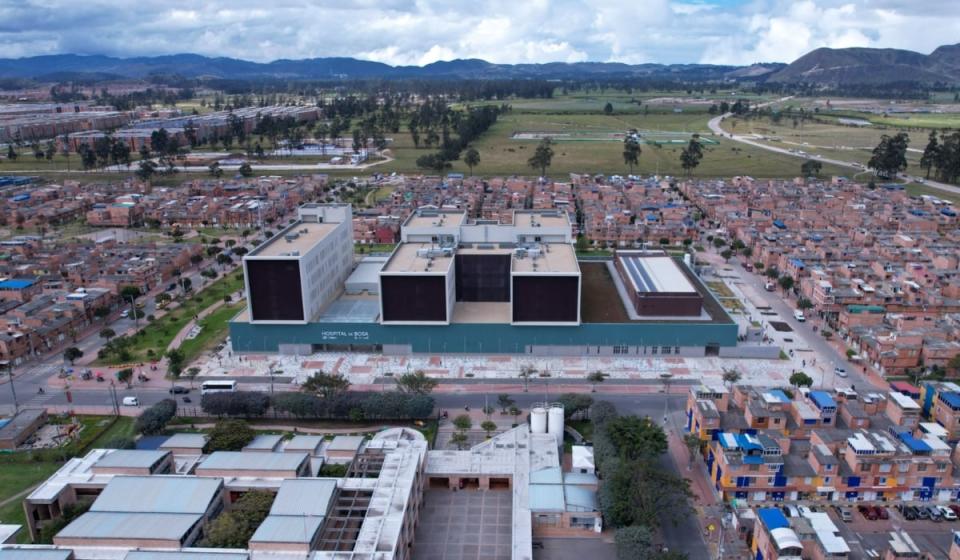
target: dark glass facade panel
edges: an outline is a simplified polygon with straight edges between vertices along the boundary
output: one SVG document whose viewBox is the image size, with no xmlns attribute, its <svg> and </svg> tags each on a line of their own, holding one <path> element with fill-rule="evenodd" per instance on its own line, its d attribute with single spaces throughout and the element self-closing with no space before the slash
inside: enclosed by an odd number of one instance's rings
<svg viewBox="0 0 960 560">
<path fill-rule="evenodd" d="M 578 298 L 578 278 L 571 276 L 514 276 L 513 281 L 513 300 L 512 305 L 514 322 L 574 322 L 578 320 L 577 314 Z"/>
<path fill-rule="evenodd" d="M 289 320 L 303 321 L 303 306 L 299 265 L 296 260 L 248 260 L 247 265 L 247 277 L 249 282 L 251 315 L 253 320 Z"/>
<path fill-rule="evenodd" d="M 446 321 L 446 285 L 444 276 L 381 276 L 381 297 L 383 308 L 383 321 Z"/>
<path fill-rule="evenodd" d="M 456 301 L 473 302 L 510 302 L 510 274 L 511 258 L 510 254 L 482 255 L 455 255 Z"/>
</svg>

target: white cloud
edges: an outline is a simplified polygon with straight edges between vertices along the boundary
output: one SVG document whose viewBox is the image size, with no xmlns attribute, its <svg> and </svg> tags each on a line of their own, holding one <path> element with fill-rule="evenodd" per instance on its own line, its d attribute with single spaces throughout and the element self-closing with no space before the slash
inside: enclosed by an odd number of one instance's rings
<svg viewBox="0 0 960 560">
<path fill-rule="evenodd" d="M 351 56 L 395 64 L 422 64 L 455 58 L 479 58 L 503 64 L 553 61 L 696 62 L 739 64 L 763 61 L 790 61 L 815 48 L 859 46 L 907 48 L 925 52 L 960 38 L 960 2 L 947 0 L 742 0 L 492 0 L 482 3 L 453 0 L 353 0 L 345 3 L 322 0 L 272 0 L 268 5 L 259 0 L 139 0 L 135 4 L 125 0 L 0 0 L 0 56 L 23 56 L 69 52 L 131 56 L 189 52 L 262 61 L 284 58 Z"/>
</svg>

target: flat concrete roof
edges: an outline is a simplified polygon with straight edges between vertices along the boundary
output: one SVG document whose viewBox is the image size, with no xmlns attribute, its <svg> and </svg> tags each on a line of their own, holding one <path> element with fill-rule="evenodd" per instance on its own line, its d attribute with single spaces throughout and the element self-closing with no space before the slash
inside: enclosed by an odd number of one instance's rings
<svg viewBox="0 0 960 560">
<path fill-rule="evenodd" d="M 210 549 L 184 549 L 182 550 L 132 550 L 125 555 L 124 560 L 246 560 L 250 556 L 244 552 L 236 552 L 235 550 L 220 552 Z"/>
<path fill-rule="evenodd" d="M 38 548 L 5 548 L 0 550 L 0 560 L 67 560 L 72 554 L 72 550 L 68 549 Z"/>
<path fill-rule="evenodd" d="M 535 259 L 528 255 L 522 258 L 513 257 L 512 262 L 512 271 L 519 273 L 560 273 L 579 274 L 579 268 L 573 247 L 565 243 L 549 243 L 540 245 L 539 257 Z"/>
<path fill-rule="evenodd" d="M 425 209 L 416 211 L 409 217 L 403 227 L 416 228 L 445 227 L 459 227 L 465 221 L 466 213 L 461 211 L 450 211 Z"/>
<path fill-rule="evenodd" d="M 284 445 L 283 450 L 288 452 L 293 451 L 302 451 L 312 454 L 325 440 L 324 436 L 316 435 L 301 435 L 303 434 L 295 436 Z"/>
<path fill-rule="evenodd" d="M 43 409 L 26 409 L 21 411 L 0 428 L 0 439 L 11 439 L 18 436 L 41 416 L 47 412 Z"/>
<path fill-rule="evenodd" d="M 160 445 L 159 449 L 186 448 L 196 449 L 201 451 L 210 437 L 205 434 L 177 433 L 171 436 Z"/>
<path fill-rule="evenodd" d="M 523 227 L 535 227 L 534 224 L 538 224 L 542 227 L 559 227 L 570 226 L 570 223 L 565 213 L 552 210 L 542 212 L 530 211 L 518 211 L 514 213 L 514 226 Z"/>
<path fill-rule="evenodd" d="M 339 226 L 339 223 L 310 223 L 298 222 L 270 241 L 256 249 L 250 256 L 257 256 L 262 257 L 277 256 L 296 251 L 303 255 Z M 289 235 L 297 235 L 296 239 L 289 242 L 285 238 Z"/>
<path fill-rule="evenodd" d="M 432 265 L 427 269 L 430 258 L 419 256 L 418 251 L 422 249 L 438 249 L 437 244 L 423 243 L 401 243 L 383 268 L 382 272 L 420 274 L 425 273 L 444 273 L 448 272 L 454 259 L 450 256 L 433 256 Z"/>
<path fill-rule="evenodd" d="M 355 436 L 339 435 L 334 437 L 332 441 L 327 446 L 326 450 L 337 451 L 358 451 L 365 438 L 362 436 Z"/>
<path fill-rule="evenodd" d="M 283 439 L 283 436 L 278 434 L 259 434 L 242 449 L 245 451 L 273 451 Z"/>
<path fill-rule="evenodd" d="M 456 302 L 453 309 L 452 323 L 509 323 L 511 319 L 511 302 Z"/>
<path fill-rule="evenodd" d="M 655 293 L 659 292 L 674 293 L 696 293 L 696 289 L 679 268 L 679 264 L 671 256 L 648 256 L 626 253 L 616 255 L 621 261 L 630 279 L 633 289 L 639 292 Z"/>
</svg>

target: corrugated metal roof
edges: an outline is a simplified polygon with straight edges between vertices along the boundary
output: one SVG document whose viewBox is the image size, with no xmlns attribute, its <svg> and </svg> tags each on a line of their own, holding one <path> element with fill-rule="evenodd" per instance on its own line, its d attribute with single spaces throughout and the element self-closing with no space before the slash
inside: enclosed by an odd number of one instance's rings
<svg viewBox="0 0 960 560">
<path fill-rule="evenodd" d="M 80 516 L 58 533 L 56 537 L 92 539 L 145 539 L 182 540 L 195 524 L 201 522 L 202 516 L 198 514 L 156 513 L 130 513 L 96 512 L 91 511 Z"/>
<path fill-rule="evenodd" d="M 358 450 L 364 440 L 364 436 L 351 436 L 337 435 L 328 445 L 326 450 L 337 451 L 354 451 Z"/>
<path fill-rule="evenodd" d="M 565 503 L 563 485 L 559 484 L 535 484 L 531 483 L 529 486 L 529 510 L 536 512 L 561 512 L 565 511 Z"/>
<path fill-rule="evenodd" d="M 233 452 L 227 451 L 218 451 L 206 458 L 197 468 L 198 474 L 206 470 L 270 470 L 283 471 L 296 470 L 307 457 L 306 453 L 297 452 L 289 453 L 270 452 L 256 453 Z"/>
<path fill-rule="evenodd" d="M 594 485 L 598 484 L 598 477 L 593 473 L 566 472 L 568 473 L 564 473 L 564 484 L 583 485 Z"/>
<path fill-rule="evenodd" d="M 322 524 L 324 516 L 280 516 L 270 515 L 259 525 L 250 542 L 304 543 L 310 543 Z"/>
<path fill-rule="evenodd" d="M 44 549 L 10 548 L 0 549 L 0 560 L 67 560 L 73 552 L 69 549 L 54 549 L 48 548 Z"/>
<path fill-rule="evenodd" d="M 95 463 L 94 468 L 100 467 L 121 468 L 149 468 L 161 460 L 170 452 L 159 450 L 113 450 Z"/>
<path fill-rule="evenodd" d="M 207 511 L 208 507 L 219 491 L 223 483 L 221 478 L 170 476 L 115 476 L 106 486 L 91 507 L 89 511 L 102 512 L 162 513 L 182 513 L 201 514 Z"/>
<path fill-rule="evenodd" d="M 286 479 L 282 483 L 270 510 L 270 515 L 303 516 L 301 515 L 322 516 L 327 514 L 330 502 L 337 487 L 336 479 Z"/>
<path fill-rule="evenodd" d="M 570 485 L 564 485 L 563 488 L 567 511 L 598 511 L 598 507 L 597 494 L 594 490 L 580 486 Z"/>
<path fill-rule="evenodd" d="M 780 528 L 789 528 L 789 523 L 782 511 L 777 508 L 762 508 L 757 511 L 757 514 L 769 532 L 770 531 Z"/>
</svg>

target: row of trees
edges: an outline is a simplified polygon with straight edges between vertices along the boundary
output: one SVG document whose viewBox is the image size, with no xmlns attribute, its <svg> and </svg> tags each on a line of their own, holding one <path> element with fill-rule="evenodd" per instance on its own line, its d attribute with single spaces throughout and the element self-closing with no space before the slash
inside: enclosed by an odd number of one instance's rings
<svg viewBox="0 0 960 560">
<path fill-rule="evenodd" d="M 208 414 L 223 417 L 235 417 L 252 418 L 265 416 L 270 409 L 292 415 L 298 418 L 312 418 L 359 421 L 364 420 L 405 420 L 430 418 L 435 405 L 434 399 L 427 394 L 394 392 L 365 392 L 343 391 L 324 396 L 307 393 L 282 392 L 271 396 L 261 392 L 244 391 L 232 393 L 212 393 L 202 396 L 201 407 Z"/>
<path fill-rule="evenodd" d="M 598 500 L 606 524 L 617 529 L 615 539 L 618 559 L 643 559 L 670 560 L 686 558 L 680 553 L 659 551 L 654 544 L 654 532 L 663 521 L 676 522 L 691 514 L 689 481 L 661 467 L 658 458 L 667 451 L 667 438 L 663 429 L 648 417 L 620 416 L 611 402 L 601 401 L 590 407 L 590 416 L 594 426 L 594 453 L 597 470 L 605 482 L 601 485 Z"/>
<path fill-rule="evenodd" d="M 931 176 L 931 171 L 935 170 L 936 179 L 946 182 L 955 183 L 960 179 L 960 132 L 942 132 L 938 140 L 936 131 L 930 131 L 928 141 L 920 160 L 920 166 L 925 170 L 927 179 Z"/>
</svg>

